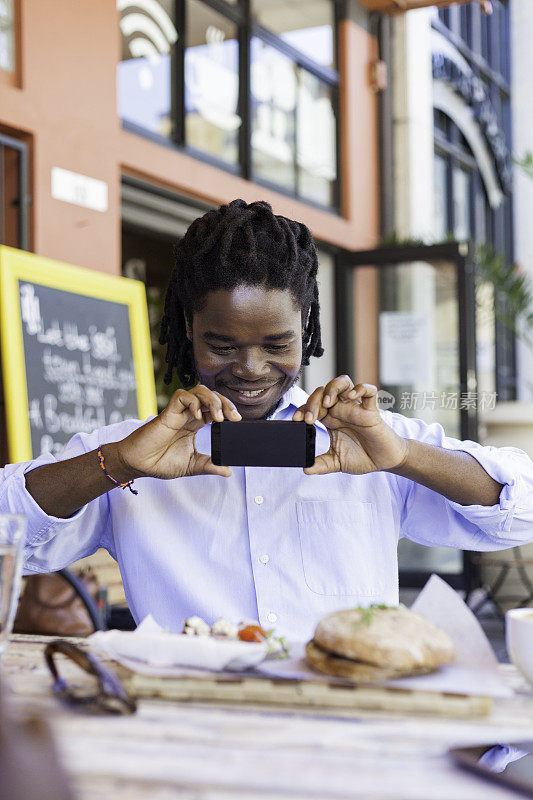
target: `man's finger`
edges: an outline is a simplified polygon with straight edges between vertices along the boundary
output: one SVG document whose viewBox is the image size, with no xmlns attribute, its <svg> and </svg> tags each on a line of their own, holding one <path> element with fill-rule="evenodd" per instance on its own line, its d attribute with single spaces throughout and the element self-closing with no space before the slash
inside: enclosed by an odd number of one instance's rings
<svg viewBox="0 0 533 800">
<path fill-rule="evenodd" d="M 221 406 L 217 409 L 222 411 L 223 419 L 226 419 L 230 421 L 239 421 L 243 418 L 232 402 L 215 392 L 221 401 Z M 202 404 L 201 408 L 204 425 L 215 421 L 218 422 L 222 421 L 219 416 L 215 417 L 213 415 L 212 409 L 209 405 Z"/>
<path fill-rule="evenodd" d="M 162 413 L 163 415 L 182 414 L 188 410 L 193 418 L 200 419 L 201 417 L 201 405 L 199 399 L 191 392 L 184 390 L 177 390 L 172 396 L 166 408 Z"/>
<path fill-rule="evenodd" d="M 296 419 L 303 419 L 308 425 L 312 425 L 316 422 L 320 415 L 320 411 L 322 407 L 322 396 L 324 392 L 324 386 L 317 386 L 314 392 L 307 397 L 307 402 L 298 410 L 303 413 Z"/>
<path fill-rule="evenodd" d="M 359 384 L 354 387 L 356 392 L 356 399 L 359 399 L 363 408 L 367 410 L 373 410 L 377 409 L 377 387 L 371 384 Z"/>
<path fill-rule="evenodd" d="M 232 469 L 228 466 L 222 466 L 216 465 L 209 459 L 204 468 L 204 474 L 209 474 L 216 475 L 224 477 L 230 477 L 232 474 Z"/>
<path fill-rule="evenodd" d="M 231 468 L 227 466 L 223 466 L 215 465 L 207 454 L 196 452 L 193 458 L 192 466 L 190 474 L 193 475 L 208 474 L 217 475 L 223 477 L 230 477 L 232 473 Z"/>
<path fill-rule="evenodd" d="M 313 424 L 318 419 L 322 403 L 323 387 L 318 387 L 314 391 L 308 398 L 305 404 L 298 409 L 293 416 L 293 421 L 304 421 L 309 424 Z"/>
<path fill-rule="evenodd" d="M 330 452 L 316 457 L 314 465 L 303 469 L 304 473 L 307 475 L 321 475 L 340 471 L 340 467 L 337 463 L 336 460 Z"/>
<path fill-rule="evenodd" d="M 201 409 L 203 424 L 209 424 L 212 422 L 219 422 L 225 419 L 235 422 L 236 421 L 240 421 L 242 417 L 233 404 L 233 403 L 217 393 L 215 393 L 220 400 L 220 406 L 216 407 L 216 411 L 221 411 L 222 415 L 222 420 L 219 415 L 215 416 L 214 415 L 212 407 L 202 403 Z"/>
<path fill-rule="evenodd" d="M 203 408 L 208 410 L 214 420 L 219 421 L 223 421 L 224 415 L 222 408 L 222 403 L 219 396 L 202 384 L 199 384 L 190 391 L 197 396 L 201 403 Z"/>
<path fill-rule="evenodd" d="M 318 418 L 322 407 L 323 387 L 321 386 L 316 388 L 308 398 L 306 405 L 306 410 L 304 416 L 304 421 L 309 424 L 314 424 Z"/>
<path fill-rule="evenodd" d="M 221 401 L 223 414 L 226 419 L 234 421 L 238 421 L 242 419 L 242 417 L 240 413 L 232 402 L 232 401 L 217 392 L 217 396 L 219 397 Z"/>
<path fill-rule="evenodd" d="M 354 385 L 352 379 L 347 375 L 342 375 L 332 380 L 325 386 L 323 394 L 323 406 L 328 408 L 335 404 L 338 398 L 353 389 Z"/>
</svg>

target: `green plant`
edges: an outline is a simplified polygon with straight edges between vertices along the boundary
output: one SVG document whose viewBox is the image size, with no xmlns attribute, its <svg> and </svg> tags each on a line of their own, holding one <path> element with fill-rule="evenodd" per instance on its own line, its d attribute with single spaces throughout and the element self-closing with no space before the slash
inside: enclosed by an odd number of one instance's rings
<svg viewBox="0 0 533 800">
<path fill-rule="evenodd" d="M 498 320 L 530 346 L 533 346 L 533 288 L 529 277 L 523 273 L 518 265 L 508 263 L 504 255 L 495 251 L 492 247 L 485 244 L 477 246 L 475 255 L 476 261 L 478 285 L 484 282 L 488 282 L 493 286 L 495 299 L 495 315 Z"/>
<path fill-rule="evenodd" d="M 523 170 L 529 177 L 533 179 L 533 152 L 527 151 L 522 158 L 513 157 L 513 162 Z"/>
</svg>

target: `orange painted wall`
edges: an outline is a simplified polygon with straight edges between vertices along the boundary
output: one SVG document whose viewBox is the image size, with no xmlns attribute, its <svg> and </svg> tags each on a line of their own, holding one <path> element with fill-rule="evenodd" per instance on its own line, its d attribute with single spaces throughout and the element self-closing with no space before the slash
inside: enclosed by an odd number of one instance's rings
<svg viewBox="0 0 533 800">
<path fill-rule="evenodd" d="M 120 255 L 119 192 L 119 124 L 116 115 L 115 70 L 119 52 L 117 31 L 118 20 L 115 4 L 109 0 L 77 0 L 73 3 L 62 0 L 21 0 L 20 64 L 19 87 L 0 82 L 0 125 L 32 135 L 31 249 L 39 254 L 112 273 L 118 272 Z M 100 213 L 51 198 L 51 170 L 54 165 L 106 181 L 109 187 L 109 211 Z"/>
<path fill-rule="evenodd" d="M 0 130 L 18 131 L 32 137 L 32 170 L 31 249 L 38 254 L 113 273 L 120 273 L 120 172 L 139 176 L 183 194 L 217 204 L 239 196 L 249 201 L 261 198 L 269 200 L 277 212 L 304 221 L 319 240 L 351 249 L 372 247 L 378 236 L 378 199 L 377 102 L 369 84 L 369 63 L 376 55 L 376 40 L 350 20 L 341 23 L 339 34 L 339 63 L 341 78 L 341 102 L 342 216 L 322 211 L 219 170 L 189 156 L 122 130 L 116 111 L 116 68 L 119 57 L 118 15 L 113 0 L 20 0 L 20 66 L 17 81 L 0 81 Z M 109 211 L 101 213 L 52 199 L 50 191 L 51 170 L 54 165 L 105 181 L 109 188 Z"/>
</svg>

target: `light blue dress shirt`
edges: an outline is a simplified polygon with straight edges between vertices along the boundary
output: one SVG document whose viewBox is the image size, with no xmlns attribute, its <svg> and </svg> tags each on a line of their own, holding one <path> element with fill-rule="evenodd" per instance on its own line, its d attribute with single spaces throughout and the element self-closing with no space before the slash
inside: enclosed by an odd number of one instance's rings
<svg viewBox="0 0 533 800">
<path fill-rule="evenodd" d="M 25 564 L 26 574 L 60 569 L 104 546 L 119 563 L 129 607 L 138 623 L 150 612 L 160 624 L 176 632 L 188 615 L 199 615 L 211 623 L 221 615 L 231 621 L 253 618 L 293 640 L 309 639 L 318 620 L 328 612 L 342 608 L 379 603 L 398 604 L 397 544 L 401 535 L 422 544 L 474 550 L 496 550 L 533 540 L 533 462 L 519 449 L 487 447 L 446 437 L 441 426 L 383 411 L 383 419 L 402 436 L 472 454 L 495 480 L 504 484 L 498 505 L 491 507 L 459 505 L 412 481 L 382 471 L 359 476 L 340 473 L 309 477 L 297 468 L 233 468 L 233 477 L 199 476 L 165 481 L 151 478 L 137 479 L 138 496 L 116 488 L 88 504 L 68 520 L 47 516 L 26 491 L 24 473 L 55 458 L 47 453 L 28 463 L 6 466 L 0 473 L 0 512 L 24 513 L 28 519 Z M 123 438 L 143 422 L 131 420 L 72 438 L 60 458 L 67 459 Z M 295 386 L 283 398 L 272 419 L 289 420 L 308 395 Z M 317 453 L 327 452 L 330 437 L 320 422 L 317 426 Z M 197 433 L 198 450 L 210 453 L 210 426 Z"/>
</svg>

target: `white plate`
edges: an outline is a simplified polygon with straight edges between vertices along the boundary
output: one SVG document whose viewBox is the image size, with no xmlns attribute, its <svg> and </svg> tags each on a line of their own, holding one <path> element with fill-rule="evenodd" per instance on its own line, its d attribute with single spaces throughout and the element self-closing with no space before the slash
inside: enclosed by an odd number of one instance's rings
<svg viewBox="0 0 533 800">
<path fill-rule="evenodd" d="M 177 666 L 218 670 L 241 671 L 255 666 L 265 659 L 267 652 L 267 643 L 252 643 L 218 638 L 166 633 L 148 633 L 112 630 L 93 634 L 89 640 L 91 645 L 105 652 L 113 658 L 120 659 L 133 659 L 151 665 L 161 667 Z"/>
</svg>

